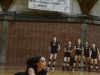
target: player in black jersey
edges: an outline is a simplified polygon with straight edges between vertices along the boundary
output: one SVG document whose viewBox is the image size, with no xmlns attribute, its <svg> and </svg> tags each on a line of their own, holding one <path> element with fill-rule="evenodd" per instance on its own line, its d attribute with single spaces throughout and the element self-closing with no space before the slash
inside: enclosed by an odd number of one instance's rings
<svg viewBox="0 0 100 75">
<path fill-rule="evenodd" d="M 53 42 L 50 43 L 49 49 L 51 53 L 50 53 L 49 63 L 48 63 L 48 66 L 47 69 L 49 71 L 49 69 L 52 59 L 53 58 L 53 68 L 52 68 L 52 71 L 54 71 L 55 63 L 56 63 L 57 52 L 58 53 L 58 51 L 60 50 L 60 46 L 58 42 L 56 42 L 56 37 L 53 38 Z M 54 58 L 53 57 L 54 57 Z"/>
<path fill-rule="evenodd" d="M 88 64 L 88 68 L 90 72 L 90 45 L 89 47 L 87 40 L 84 47 L 83 45 L 83 54 L 84 66 L 84 72 L 85 70 L 85 65 L 87 61 Z"/>
<path fill-rule="evenodd" d="M 27 59 L 27 68 L 25 72 L 25 75 L 49 75 L 46 69 L 46 61 L 44 57 L 39 55 L 40 56 L 31 57 Z M 20 75 L 22 75 L 21 73 Z"/>
<path fill-rule="evenodd" d="M 67 71 L 69 66 L 70 60 L 70 55 L 72 51 L 71 41 L 69 41 L 69 45 L 65 47 L 64 52 L 65 52 L 64 57 L 63 67 L 62 70 L 65 70 L 65 65 L 67 60 L 67 65 L 66 69 Z"/>
<path fill-rule="evenodd" d="M 97 60 L 100 56 L 99 55 L 99 49 L 94 45 L 96 44 L 92 44 L 92 47 L 90 52 L 91 62 L 91 71 L 93 67 L 93 63 L 94 63 L 97 71 L 98 73 L 98 69 Z"/>
<path fill-rule="evenodd" d="M 75 57 L 73 67 L 73 72 L 75 69 L 76 63 L 78 60 L 79 64 L 79 71 L 81 67 L 80 63 L 81 65 L 81 60 L 82 48 L 83 47 L 81 43 L 81 41 L 82 40 L 78 39 L 78 44 L 76 44 L 74 50 L 75 48 Z"/>
</svg>

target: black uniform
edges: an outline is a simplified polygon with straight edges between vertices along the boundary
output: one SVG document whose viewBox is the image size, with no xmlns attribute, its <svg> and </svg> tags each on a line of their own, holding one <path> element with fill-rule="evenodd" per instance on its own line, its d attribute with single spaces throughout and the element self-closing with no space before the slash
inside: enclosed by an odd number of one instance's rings
<svg viewBox="0 0 100 75">
<path fill-rule="evenodd" d="M 47 74 L 47 70 L 46 69 L 42 69 L 41 71 L 37 73 L 37 69 L 32 66 L 31 66 L 26 70 L 25 75 L 30 75 L 28 73 L 28 69 L 31 68 L 33 68 L 34 72 L 35 70 L 35 75 L 46 75 Z"/>
<path fill-rule="evenodd" d="M 90 47 L 88 46 L 84 46 L 84 55 L 85 57 L 89 57 L 89 53 Z"/>
<path fill-rule="evenodd" d="M 96 47 L 95 49 L 91 48 L 92 54 L 91 52 L 91 57 L 92 59 L 96 59 L 97 57 L 98 50 L 97 52 L 98 48 Z"/>
<path fill-rule="evenodd" d="M 55 43 L 53 42 L 49 43 L 51 44 L 51 53 L 54 54 L 58 52 L 57 49 L 58 51 L 58 44 L 60 43 L 56 42 Z"/>
<path fill-rule="evenodd" d="M 70 57 L 70 52 L 72 49 L 71 45 L 70 47 L 68 46 L 66 46 L 66 51 L 67 51 L 69 52 L 65 52 L 64 57 Z"/>
<path fill-rule="evenodd" d="M 81 55 L 81 51 L 83 50 L 80 50 L 76 49 L 75 54 L 76 55 Z M 79 44 L 74 45 L 77 47 L 75 48 L 79 48 L 82 49 L 82 44 L 78 45 Z"/>
</svg>

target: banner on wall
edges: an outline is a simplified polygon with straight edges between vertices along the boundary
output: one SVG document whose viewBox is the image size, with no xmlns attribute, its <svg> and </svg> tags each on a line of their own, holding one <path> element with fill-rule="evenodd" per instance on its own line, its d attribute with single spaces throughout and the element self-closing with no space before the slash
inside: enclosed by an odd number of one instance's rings
<svg viewBox="0 0 100 75">
<path fill-rule="evenodd" d="M 70 0 L 28 0 L 28 8 L 33 9 L 46 10 L 53 11 L 66 12 L 70 12 Z"/>
</svg>

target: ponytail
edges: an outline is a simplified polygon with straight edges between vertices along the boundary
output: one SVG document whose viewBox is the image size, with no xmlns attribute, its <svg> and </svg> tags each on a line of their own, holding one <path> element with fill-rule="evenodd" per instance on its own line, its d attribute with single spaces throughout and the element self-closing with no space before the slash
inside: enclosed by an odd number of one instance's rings
<svg viewBox="0 0 100 75">
<path fill-rule="evenodd" d="M 31 57 L 27 58 L 26 62 L 27 66 L 27 68 L 31 66 L 36 67 L 37 65 L 37 64 L 42 56 L 40 54 L 39 56 Z"/>
<path fill-rule="evenodd" d="M 35 60 L 34 62 L 34 57 L 29 57 L 29 59 L 28 57 L 26 61 L 27 67 L 27 68 L 31 66 L 34 66 Z"/>
</svg>

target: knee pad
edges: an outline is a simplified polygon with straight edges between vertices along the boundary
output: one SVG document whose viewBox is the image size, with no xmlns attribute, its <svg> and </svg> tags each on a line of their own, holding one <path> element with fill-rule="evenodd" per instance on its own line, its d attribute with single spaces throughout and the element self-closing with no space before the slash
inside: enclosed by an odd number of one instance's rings
<svg viewBox="0 0 100 75">
<path fill-rule="evenodd" d="M 95 66 L 98 66 L 96 63 Z"/>
<path fill-rule="evenodd" d="M 90 65 L 90 62 L 88 62 L 88 65 Z"/>
<path fill-rule="evenodd" d="M 48 60 L 51 61 L 51 59 Z"/>
<path fill-rule="evenodd" d="M 65 63 L 66 63 L 66 61 L 62 62 Z"/>
<path fill-rule="evenodd" d="M 85 65 L 85 62 L 84 63 Z"/>
<path fill-rule="evenodd" d="M 93 66 L 93 64 L 90 65 Z"/>
<path fill-rule="evenodd" d="M 52 60 L 55 61 L 56 61 L 56 59 Z"/>
<path fill-rule="evenodd" d="M 76 63 L 76 61 L 73 62 Z"/>
<path fill-rule="evenodd" d="M 63 60 L 66 61 L 66 59 Z"/>
<path fill-rule="evenodd" d="M 81 63 L 80 60 L 79 63 Z"/>
</svg>

